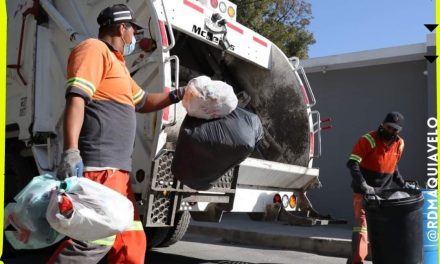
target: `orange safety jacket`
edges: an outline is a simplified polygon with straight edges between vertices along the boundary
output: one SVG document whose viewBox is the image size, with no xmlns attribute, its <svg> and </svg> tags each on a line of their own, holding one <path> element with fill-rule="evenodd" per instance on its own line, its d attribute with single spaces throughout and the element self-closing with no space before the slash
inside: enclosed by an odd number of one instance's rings
<svg viewBox="0 0 440 264">
<path fill-rule="evenodd" d="M 359 185 L 364 181 L 370 186 L 375 187 L 376 191 L 390 188 L 393 181 L 400 186 L 404 186 L 404 181 L 398 170 L 397 165 L 402 155 L 404 147 L 404 140 L 398 136 L 392 143 L 387 145 L 379 136 L 378 131 L 372 131 L 362 136 L 354 146 L 347 165 L 350 169 L 353 177 L 352 187 L 355 193 L 362 193 L 362 190 Z"/>
</svg>

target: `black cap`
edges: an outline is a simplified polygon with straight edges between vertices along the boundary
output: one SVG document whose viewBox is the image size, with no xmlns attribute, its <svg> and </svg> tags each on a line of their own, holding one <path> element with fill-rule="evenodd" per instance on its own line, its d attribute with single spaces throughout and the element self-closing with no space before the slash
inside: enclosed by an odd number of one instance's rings
<svg viewBox="0 0 440 264">
<path fill-rule="evenodd" d="M 133 25 L 136 29 L 140 29 L 144 28 L 143 26 L 139 25 L 136 21 L 134 17 L 134 12 L 127 5 L 123 4 L 116 4 L 114 5 L 106 8 L 102 10 L 98 16 L 97 21 L 100 26 L 105 26 L 118 23 L 127 22 Z"/>
<path fill-rule="evenodd" d="M 383 122 L 384 125 L 387 125 L 392 127 L 400 131 L 403 127 L 404 123 L 404 118 L 402 114 L 398 112 L 394 111 L 387 114 Z"/>
</svg>

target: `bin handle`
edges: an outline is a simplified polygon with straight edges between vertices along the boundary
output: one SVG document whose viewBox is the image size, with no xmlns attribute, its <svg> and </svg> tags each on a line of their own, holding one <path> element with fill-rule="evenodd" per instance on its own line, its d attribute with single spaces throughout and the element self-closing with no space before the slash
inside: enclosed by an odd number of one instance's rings
<svg viewBox="0 0 440 264">
<path fill-rule="evenodd" d="M 369 200 L 367 201 L 371 201 L 373 200 L 376 204 L 375 208 L 380 208 L 381 204 L 381 202 L 379 196 L 376 194 L 364 194 L 364 199 Z M 373 197 L 373 199 L 369 199 L 368 197 Z"/>
</svg>

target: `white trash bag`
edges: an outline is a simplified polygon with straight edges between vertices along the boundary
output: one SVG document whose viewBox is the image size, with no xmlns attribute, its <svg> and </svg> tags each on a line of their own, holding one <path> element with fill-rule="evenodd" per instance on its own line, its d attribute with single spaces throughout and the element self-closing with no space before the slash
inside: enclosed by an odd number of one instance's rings
<svg viewBox="0 0 440 264">
<path fill-rule="evenodd" d="M 15 203 L 10 203 L 5 207 L 4 214 L 4 218 L 5 228 L 10 225 L 14 227 L 15 231 L 9 230 L 5 231 L 5 237 L 14 249 L 38 249 L 46 247 L 56 243 L 62 239 L 64 235 L 51 228 L 46 218 L 46 212 L 52 192 L 56 190 L 60 182 L 54 177 L 48 174 L 34 177 L 31 182 L 27 184 L 25 188 L 14 197 Z"/>
<path fill-rule="evenodd" d="M 224 82 L 212 80 L 206 76 L 200 76 L 189 81 L 187 85 L 182 103 L 188 114 L 191 116 L 208 120 L 225 116 L 231 113 L 237 106 L 238 100 L 231 86 Z"/>
<path fill-rule="evenodd" d="M 52 194 L 46 214 L 46 217 L 51 227 L 59 232 L 77 240 L 90 241 L 101 239 L 114 235 L 127 229 L 132 226 L 134 211 L 131 201 L 119 193 L 103 185 L 83 177 L 70 177 L 65 180 L 60 189 Z M 62 207 L 66 201 L 71 204 L 72 210 L 66 212 Z"/>
</svg>

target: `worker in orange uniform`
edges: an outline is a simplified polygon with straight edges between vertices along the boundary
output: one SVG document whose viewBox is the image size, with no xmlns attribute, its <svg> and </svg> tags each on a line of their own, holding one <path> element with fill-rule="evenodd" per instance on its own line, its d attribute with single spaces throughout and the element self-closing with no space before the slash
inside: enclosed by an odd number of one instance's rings
<svg viewBox="0 0 440 264">
<path fill-rule="evenodd" d="M 359 264 L 363 262 L 368 254 L 368 246 L 367 225 L 365 213 L 362 204 L 362 194 L 372 195 L 385 189 L 390 189 L 393 182 L 402 188 L 412 188 L 411 184 L 405 182 L 398 169 L 397 165 L 403 152 L 404 146 L 404 141 L 399 135 L 403 127 L 404 122 L 404 118 L 402 114 L 398 112 L 392 112 L 387 114 L 377 131 L 373 131 L 364 135 L 359 139 L 354 147 L 347 163 L 347 166 L 350 170 L 352 177 L 353 201 L 355 220 L 352 237 L 352 256 L 348 259 L 347 264 Z"/>
<path fill-rule="evenodd" d="M 94 241 L 79 241 L 72 239 L 64 240 L 50 259 L 48 263 L 69 263 L 88 264 L 97 263 L 108 254 L 108 263 L 120 263 L 143 264 L 145 260 L 146 246 L 146 237 L 140 220 L 130 182 L 131 158 L 135 137 L 136 118 L 135 112 L 145 113 L 159 110 L 181 100 L 184 94 L 184 88 L 164 93 L 146 93 L 131 77 L 123 58 L 133 52 L 136 43 L 135 34 L 141 27 L 135 20 L 133 11 L 123 3 L 104 8 L 96 19 L 99 25 L 99 39 L 90 38 L 77 45 L 70 54 L 67 67 L 66 104 L 64 115 L 64 149 L 57 173 L 58 178 L 62 179 L 72 176 L 83 176 L 107 186 L 129 198 L 133 203 L 135 209 L 133 226 L 127 230 L 114 236 Z"/>
</svg>

